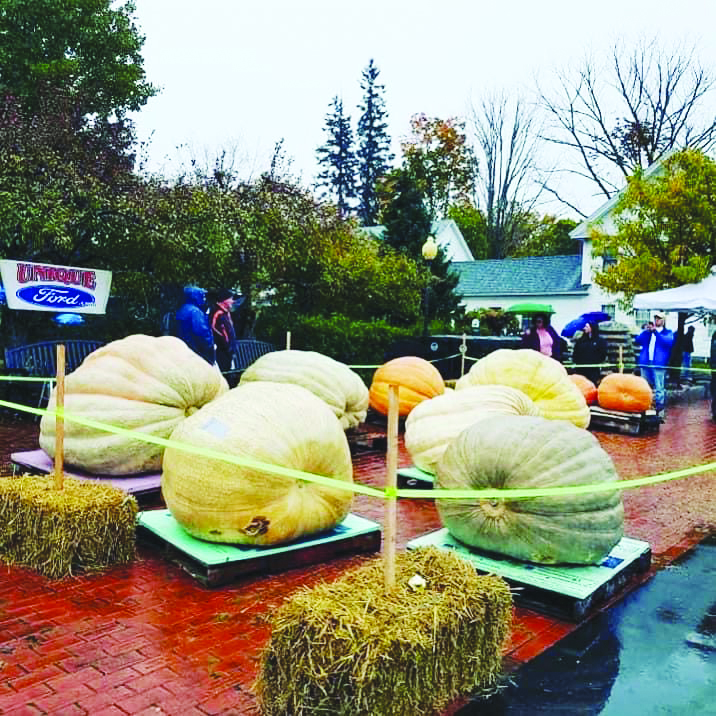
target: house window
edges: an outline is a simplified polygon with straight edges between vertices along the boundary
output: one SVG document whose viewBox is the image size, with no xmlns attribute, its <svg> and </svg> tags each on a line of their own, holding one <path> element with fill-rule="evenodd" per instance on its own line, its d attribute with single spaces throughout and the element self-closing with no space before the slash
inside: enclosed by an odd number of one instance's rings
<svg viewBox="0 0 716 716">
<path fill-rule="evenodd" d="M 605 269 L 617 263 L 617 258 L 615 254 L 611 252 L 607 252 L 602 255 L 602 269 Z"/>
<path fill-rule="evenodd" d="M 610 320 L 615 320 L 616 306 L 615 304 L 603 304 L 601 307 L 602 312 L 606 313 L 610 316 Z"/>
<path fill-rule="evenodd" d="M 635 309 L 633 313 L 635 322 L 637 326 L 642 326 L 650 320 L 650 313 L 649 309 Z"/>
</svg>

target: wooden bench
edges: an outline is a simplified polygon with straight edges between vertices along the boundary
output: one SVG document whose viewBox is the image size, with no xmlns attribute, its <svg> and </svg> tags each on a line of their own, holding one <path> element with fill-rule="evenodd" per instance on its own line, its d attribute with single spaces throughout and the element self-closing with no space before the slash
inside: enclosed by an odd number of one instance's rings
<svg viewBox="0 0 716 716">
<path fill-rule="evenodd" d="M 103 345 L 102 341 L 76 340 L 49 341 L 19 346 L 5 349 L 5 372 L 10 375 L 41 377 L 48 378 L 40 396 L 40 404 L 49 396 L 51 379 L 55 377 L 57 369 L 56 358 L 57 344 L 65 344 L 65 367 L 66 373 L 70 373 L 77 368 L 87 355 Z"/>
</svg>

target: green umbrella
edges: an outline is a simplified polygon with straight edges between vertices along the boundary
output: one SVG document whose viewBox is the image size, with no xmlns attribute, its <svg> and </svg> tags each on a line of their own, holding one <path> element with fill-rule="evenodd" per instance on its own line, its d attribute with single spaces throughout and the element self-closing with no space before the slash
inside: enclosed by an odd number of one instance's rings
<svg viewBox="0 0 716 716">
<path fill-rule="evenodd" d="M 550 304 L 530 303 L 518 303 L 505 310 L 507 312 L 526 315 L 529 314 L 554 314 L 555 312 Z"/>
</svg>

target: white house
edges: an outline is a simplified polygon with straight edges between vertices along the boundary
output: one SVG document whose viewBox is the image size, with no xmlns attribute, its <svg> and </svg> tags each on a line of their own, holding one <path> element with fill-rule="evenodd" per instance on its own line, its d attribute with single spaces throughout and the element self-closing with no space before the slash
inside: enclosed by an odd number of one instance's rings
<svg viewBox="0 0 716 716">
<path fill-rule="evenodd" d="M 571 320 L 585 312 L 604 311 L 636 332 L 651 315 L 651 310 L 625 310 L 620 307 L 617 295 L 609 294 L 593 282 L 594 273 L 603 267 L 604 257 L 593 255 L 590 233 L 594 227 L 606 232 L 614 231 L 613 210 L 619 198 L 618 193 L 571 231 L 570 236 L 578 243 L 580 251 L 574 255 L 518 258 L 514 259 L 471 261 L 452 264 L 461 276 L 458 290 L 463 296 L 463 302 L 467 311 L 482 308 L 500 308 L 504 310 L 517 303 L 530 302 L 551 304 L 554 310 L 551 322 L 558 332 Z M 709 356 L 711 327 L 702 321 L 695 324 L 695 355 Z M 645 170 L 645 176 L 655 176 L 662 170 L 662 161 L 669 154 Z M 673 330 L 677 328 L 677 316 L 667 316 L 667 326 Z"/>
</svg>

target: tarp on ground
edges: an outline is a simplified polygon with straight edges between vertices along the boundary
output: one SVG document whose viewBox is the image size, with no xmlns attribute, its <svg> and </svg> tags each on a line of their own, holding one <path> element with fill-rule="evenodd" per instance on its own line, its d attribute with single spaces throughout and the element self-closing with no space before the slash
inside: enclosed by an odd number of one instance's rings
<svg viewBox="0 0 716 716">
<path fill-rule="evenodd" d="M 639 309 L 687 312 L 716 312 L 716 274 L 712 274 L 698 283 L 686 284 L 673 288 L 638 294 L 633 298 L 633 309 Z"/>
</svg>

